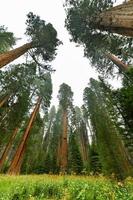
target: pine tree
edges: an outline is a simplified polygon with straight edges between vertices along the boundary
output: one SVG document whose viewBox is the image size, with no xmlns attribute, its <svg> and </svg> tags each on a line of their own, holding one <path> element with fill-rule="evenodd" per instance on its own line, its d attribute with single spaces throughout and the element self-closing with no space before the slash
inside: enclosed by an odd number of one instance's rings
<svg viewBox="0 0 133 200">
<path fill-rule="evenodd" d="M 70 133 L 69 138 L 69 157 L 68 155 L 69 162 L 68 167 L 69 165 L 69 172 L 72 173 L 81 174 L 81 173 L 83 169 L 83 162 L 81 156 L 80 149 L 79 151 L 79 146 L 76 139 L 75 134 L 76 133 Z"/>
</svg>

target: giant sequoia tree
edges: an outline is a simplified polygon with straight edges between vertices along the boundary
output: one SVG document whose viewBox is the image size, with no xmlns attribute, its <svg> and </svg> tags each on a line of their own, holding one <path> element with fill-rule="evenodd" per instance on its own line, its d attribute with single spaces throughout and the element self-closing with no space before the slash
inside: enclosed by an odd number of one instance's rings
<svg viewBox="0 0 133 200">
<path fill-rule="evenodd" d="M 115 104 L 121 116 L 121 127 L 123 131 L 122 133 L 123 139 L 128 150 L 131 163 L 133 164 L 133 83 L 131 82 L 130 81 L 133 77 L 133 70 L 131 70 L 128 73 L 129 78 L 130 76 L 130 80 L 125 78 L 123 79 L 123 83 L 122 88 L 118 89 L 113 91 L 112 96 Z"/>
<path fill-rule="evenodd" d="M 17 129 L 19 125 L 20 126 L 25 123 L 25 115 L 28 114 L 29 110 L 35 99 L 38 98 L 37 103 L 31 116 L 28 124 L 23 135 L 18 148 L 15 154 L 8 172 L 16 174 L 20 172 L 21 167 L 26 148 L 27 141 L 29 137 L 31 128 L 36 118 L 36 116 L 39 111 L 40 105 L 42 105 L 43 110 L 46 110 L 50 103 L 52 88 L 51 77 L 50 73 L 46 73 L 44 69 L 42 69 L 34 63 L 29 64 L 25 64 L 13 66 L 10 70 L 3 72 L 1 70 L 1 88 L 2 92 L 1 93 L 1 107 L 2 105 L 1 112 L 1 131 L 4 132 L 6 131 L 6 135 L 12 134 L 6 147 L 3 153 L 1 160 L 1 165 L 3 164 L 6 157 L 10 149 L 14 139 L 15 138 L 13 130 Z M 15 133 L 16 136 L 16 130 Z"/>
<path fill-rule="evenodd" d="M 128 69 L 128 66 L 121 61 L 128 61 L 127 63 L 128 65 L 131 61 L 133 45 L 133 39 L 131 38 L 123 37 L 112 33 L 111 25 L 108 24 L 108 29 L 104 29 L 104 28 L 97 25 L 98 24 L 99 14 L 104 16 L 104 12 L 108 12 L 108 9 L 113 9 L 112 6 L 114 1 L 90 1 L 92 0 L 71 1 L 67 0 L 66 3 L 67 18 L 66 19 L 66 26 L 68 30 L 71 35 L 74 42 L 76 42 L 84 47 L 84 53 L 91 61 L 92 65 L 95 65 L 97 69 L 101 72 L 112 72 L 116 64 L 120 71 L 124 71 Z M 130 17 L 133 16 L 130 11 Z M 131 24 L 133 20 L 130 20 Z M 116 9 L 114 6 L 114 10 Z"/>
<path fill-rule="evenodd" d="M 100 85 L 102 84 L 97 81 L 92 79 L 90 81 L 90 87 L 85 89 L 84 94 L 84 100 L 86 108 L 87 108 L 88 112 L 95 135 L 99 153 L 100 159 L 103 169 L 103 171 L 107 174 L 115 173 L 116 174 L 122 178 L 126 176 L 127 175 L 131 174 L 131 167 L 130 163 L 128 159 L 127 153 L 122 141 L 119 131 L 119 129 L 116 124 L 116 120 L 113 107 L 112 108 L 111 102 L 108 96 L 105 96 L 104 91 Z"/>
<path fill-rule="evenodd" d="M 43 142 L 44 155 L 43 155 L 45 158 L 44 167 L 44 171 L 47 173 L 55 173 L 59 172 L 60 168 L 60 164 L 61 148 L 60 148 L 62 132 L 62 109 L 59 107 L 57 111 L 57 113 L 54 106 L 52 106 L 48 114 L 47 127 L 45 135 Z M 45 123 L 46 125 L 46 121 L 45 119 Z"/>
<path fill-rule="evenodd" d="M 71 127 L 70 138 L 70 142 L 75 142 L 75 148 L 78 147 L 77 148 L 77 155 L 78 153 L 79 150 L 81 155 L 79 155 L 78 155 L 80 159 L 80 156 L 81 156 L 81 162 L 78 161 L 78 165 L 76 161 L 75 160 L 75 165 L 77 164 L 79 168 L 87 172 L 89 171 L 90 158 L 89 157 L 89 140 L 87 128 L 87 123 L 83 115 L 83 114 L 82 110 L 78 107 L 77 106 L 73 109 L 73 113 L 70 126 Z M 74 156 L 74 154 L 72 151 L 72 155 Z M 73 148 L 74 148 L 74 147 L 70 147 Z M 77 156 L 76 154 L 75 157 Z"/>
<path fill-rule="evenodd" d="M 16 131 L 19 127 L 23 126 L 25 130 L 19 143 L 10 165 L 8 173 L 18 174 L 20 171 L 26 149 L 28 139 L 30 135 L 32 126 L 41 107 L 45 112 L 49 106 L 52 92 L 52 88 L 51 75 L 45 71 L 51 69 L 49 66 L 49 62 L 55 58 L 56 52 L 56 48 L 59 44 L 59 40 L 57 38 L 57 32 L 50 23 L 46 24 L 44 20 L 41 20 L 39 16 L 33 15 L 33 13 L 29 13 L 26 23 L 27 24 L 26 35 L 29 36 L 30 42 L 18 48 L 2 54 L 0 56 L 0 65 L 1 67 L 7 64 L 12 61 L 26 52 L 30 49 L 30 54 L 33 60 L 28 64 L 19 65 L 10 67 L 11 70 L 7 71 L 1 71 L 0 75 L 1 77 L 1 99 L 0 103 L 1 111 L 1 123 L 0 125 L 3 132 L 11 132 L 12 134 L 7 145 L 6 146 L 1 159 L 3 163 L 16 135 Z M 26 114 L 30 115 L 28 123 L 26 123 Z M 34 108 L 32 113 L 29 112 L 33 104 L 35 104 Z M 43 65 L 42 62 L 46 62 Z M 36 99 L 36 105 L 34 102 Z M 28 71 L 28 66 L 30 68 Z"/>
<path fill-rule="evenodd" d="M 132 0 L 128 0 L 130 1 L 127 1 L 122 4 L 106 10 L 100 13 L 96 18 L 94 22 L 96 28 L 103 30 L 120 34 L 133 37 L 133 2 Z"/>
<path fill-rule="evenodd" d="M 63 83 L 60 87 L 58 97 L 59 101 L 59 105 L 62 107 L 63 113 L 62 119 L 63 129 L 61 144 L 61 149 L 60 154 L 61 152 L 60 159 L 60 167 L 62 172 L 66 172 L 67 171 L 68 159 L 68 115 L 69 111 L 72 106 L 72 102 L 73 92 L 71 90 L 70 86 L 66 85 L 68 84 Z"/>
<path fill-rule="evenodd" d="M 4 151 L 2 151 L 2 156 L 0 160 L 0 167 L 1 169 L 3 165 L 5 160 L 8 155 L 16 136 L 25 120 L 25 117 L 29 109 L 30 105 L 31 96 L 33 92 L 32 90 L 34 85 L 33 82 L 36 72 L 36 68 L 34 64 L 33 63 L 31 64 L 25 64 L 13 66 L 10 70 L 1 72 L 0 74 L 1 80 L 0 78 L 1 88 L 1 99 L 3 99 L 4 97 L 3 105 L 0 109 L 0 120 L 1 118 L 0 128 L 1 138 L 2 144 Z"/>
<path fill-rule="evenodd" d="M 31 50 L 30 53 L 30 54 L 36 63 L 45 68 L 47 68 L 46 64 L 42 63 L 44 64 L 42 66 L 41 61 L 50 61 L 55 57 L 56 53 L 55 54 L 56 48 L 59 44 L 59 40 L 57 38 L 57 33 L 52 24 L 50 23 L 46 24 L 46 22 L 45 21 L 40 19 L 40 17 L 35 15 L 31 12 L 26 16 L 28 17 L 26 22 L 27 26 L 26 30 L 26 34 L 29 38 L 30 42 L 21 46 L 17 48 L 4 53 L 0 55 L 0 68 L 1 68 L 11 62 L 25 53 L 29 50 Z M 38 60 L 39 58 L 39 62 Z"/>
<path fill-rule="evenodd" d="M 24 117 L 27 112 L 29 108 L 30 100 L 30 95 L 32 92 L 33 86 L 33 82 L 36 72 L 36 68 L 34 64 L 23 64 L 21 65 L 17 65 L 7 71 L 0 72 L 1 96 L 0 94 L 0 98 L 1 100 L 0 117 L 1 122 L 0 125 L 0 129 L 2 140 L 10 135 L 17 126 L 23 121 Z"/>
<path fill-rule="evenodd" d="M 91 29 L 98 29 L 102 31 L 105 31 L 112 32 L 133 37 L 133 1 L 131 0 L 124 3 L 120 5 L 112 7 L 114 2 L 116 1 L 112 0 L 110 1 L 108 0 L 99 1 L 85 0 L 77 0 L 73 1 L 69 0 L 66 0 L 66 4 L 68 7 L 72 7 L 77 9 L 81 14 L 82 11 L 82 13 L 81 17 L 85 17 L 83 22 L 87 22 Z M 71 9 L 70 12 L 72 11 Z M 84 12 L 83 10 L 84 8 Z"/>
<path fill-rule="evenodd" d="M 25 153 L 23 157 L 23 160 L 21 170 L 22 173 L 40 173 L 44 172 L 44 154 L 45 152 L 43 150 L 43 134 L 44 134 L 43 130 L 44 124 L 43 120 L 44 120 L 40 115 L 39 111 L 36 117 L 36 118 L 36 119 L 30 131 L 30 135 L 28 140 L 27 143 Z M 34 150 L 33 152 L 33 148 L 34 146 Z"/>
<path fill-rule="evenodd" d="M 32 114 L 31 112 L 30 118 L 28 122 L 24 133 L 19 144 L 12 161 L 8 171 L 8 173 L 13 174 L 19 174 L 20 172 L 21 167 L 22 163 L 26 148 L 28 138 L 29 138 L 31 131 L 31 129 L 38 113 L 41 105 L 42 104 L 44 110 L 45 108 L 49 106 L 52 92 L 52 88 L 51 77 L 49 73 L 47 73 L 42 76 L 44 77 L 39 77 L 40 79 L 38 80 L 37 78 L 36 83 L 36 93 L 37 97 L 36 104 L 34 108 Z M 36 97 L 35 95 L 34 99 Z"/>
</svg>

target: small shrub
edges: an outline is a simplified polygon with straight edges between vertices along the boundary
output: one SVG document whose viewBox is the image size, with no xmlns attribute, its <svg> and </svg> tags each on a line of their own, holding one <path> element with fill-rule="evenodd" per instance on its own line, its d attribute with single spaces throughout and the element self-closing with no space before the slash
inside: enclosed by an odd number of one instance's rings
<svg viewBox="0 0 133 200">
<path fill-rule="evenodd" d="M 61 185 L 57 183 L 39 183 L 34 187 L 34 191 L 33 196 L 43 198 L 41 197 L 50 198 L 61 199 L 61 198 L 63 194 L 63 190 L 62 185 Z"/>
</svg>

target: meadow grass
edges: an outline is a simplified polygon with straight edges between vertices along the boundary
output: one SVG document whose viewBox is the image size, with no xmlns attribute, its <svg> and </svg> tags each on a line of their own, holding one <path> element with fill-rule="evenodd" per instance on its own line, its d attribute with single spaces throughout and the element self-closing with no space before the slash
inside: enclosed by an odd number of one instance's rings
<svg viewBox="0 0 133 200">
<path fill-rule="evenodd" d="M 32 175 L 14 176 L 0 175 L 0 200 L 57 200 L 133 200 L 133 178 L 128 178 L 123 182 L 119 182 L 107 178 L 102 176 L 97 177 L 91 176 L 64 176 L 58 175 L 60 176 L 54 175 Z"/>
</svg>

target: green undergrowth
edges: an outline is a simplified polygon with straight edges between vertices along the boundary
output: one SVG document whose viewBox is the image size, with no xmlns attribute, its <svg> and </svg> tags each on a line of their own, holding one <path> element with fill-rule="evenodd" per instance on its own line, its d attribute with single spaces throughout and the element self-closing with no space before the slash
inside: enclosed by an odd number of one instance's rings
<svg viewBox="0 0 133 200">
<path fill-rule="evenodd" d="M 128 178 L 123 182 L 119 182 L 103 177 L 96 177 L 90 176 L 92 177 L 74 176 L 57 176 L 49 175 L 45 175 L 13 176 L 8 176 L 0 175 L 0 200 L 57 200 L 133 200 L 133 178 Z"/>
</svg>

